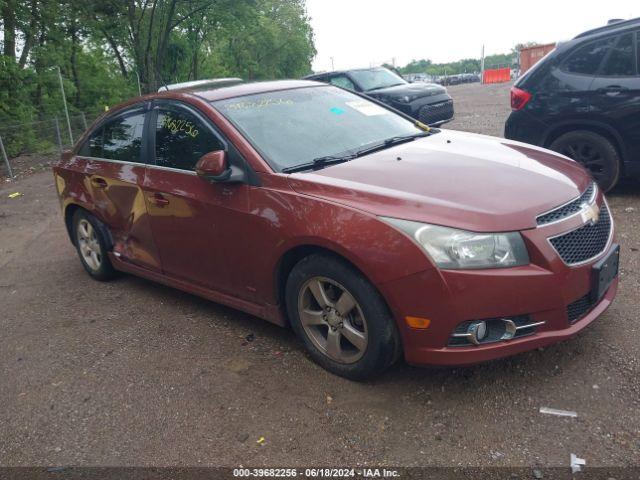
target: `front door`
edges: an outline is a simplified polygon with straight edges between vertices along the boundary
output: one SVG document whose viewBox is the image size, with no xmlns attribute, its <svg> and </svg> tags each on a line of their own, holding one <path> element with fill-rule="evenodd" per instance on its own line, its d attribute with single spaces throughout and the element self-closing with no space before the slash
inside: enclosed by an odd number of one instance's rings
<svg viewBox="0 0 640 480">
<path fill-rule="evenodd" d="M 151 217 L 153 235 L 160 254 L 163 272 L 169 276 L 211 289 L 249 299 L 253 296 L 245 287 L 246 281 L 235 266 L 238 257 L 242 255 L 241 246 L 249 217 L 248 209 L 249 187 L 244 184 L 211 183 L 198 177 L 195 172 L 195 165 L 201 156 L 212 151 L 225 150 L 230 151 L 230 147 L 207 119 L 194 109 L 177 102 L 157 101 L 153 110 L 150 133 L 154 136 L 152 143 L 155 159 L 154 165 L 148 165 L 143 185 L 148 211 Z"/>
<path fill-rule="evenodd" d="M 624 139 L 626 145 L 630 145 L 629 160 L 640 161 L 640 155 L 636 149 L 640 148 L 640 74 L 638 62 L 640 54 L 635 52 L 637 44 L 640 40 L 636 40 L 634 32 L 630 32 L 621 35 L 617 38 L 604 61 L 597 76 L 594 80 L 591 88 L 593 92 L 593 113 L 604 117 Z"/>
</svg>

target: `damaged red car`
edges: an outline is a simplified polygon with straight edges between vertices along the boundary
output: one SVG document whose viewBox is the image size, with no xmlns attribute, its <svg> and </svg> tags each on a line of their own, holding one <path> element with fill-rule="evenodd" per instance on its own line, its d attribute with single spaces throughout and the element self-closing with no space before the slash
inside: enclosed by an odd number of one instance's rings
<svg viewBox="0 0 640 480">
<path fill-rule="evenodd" d="M 375 101 L 335 87 L 308 81 L 280 81 L 218 87 L 194 86 L 134 99 L 103 114 L 53 169 L 67 231 L 89 276 L 108 281 L 119 271 L 148 278 L 293 328 L 315 361 L 331 372 L 353 379 L 365 379 L 383 371 L 402 355 L 411 364 L 465 365 L 511 355 L 570 338 L 598 318 L 612 302 L 617 290 L 618 254 L 612 216 L 602 192 L 579 164 L 559 154 L 526 144 L 460 132 L 431 129 Z"/>
</svg>

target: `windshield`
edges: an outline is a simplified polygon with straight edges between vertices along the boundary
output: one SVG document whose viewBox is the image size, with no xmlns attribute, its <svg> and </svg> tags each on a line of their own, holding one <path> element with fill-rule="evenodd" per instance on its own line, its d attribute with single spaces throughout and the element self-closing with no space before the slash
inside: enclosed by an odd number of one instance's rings
<svg viewBox="0 0 640 480">
<path fill-rule="evenodd" d="M 406 81 L 394 73 L 384 68 L 377 68 L 379 69 L 363 70 L 358 70 L 350 71 L 349 75 L 353 78 L 363 91 L 367 91 L 385 88 L 393 86 L 406 84 Z"/>
<path fill-rule="evenodd" d="M 246 96 L 213 102 L 214 106 L 236 126 L 277 172 L 310 162 L 317 158 L 356 151 L 365 146 L 385 141 L 392 137 L 425 133 L 410 121 L 372 102 L 344 90 L 331 86 L 293 89 Z"/>
</svg>

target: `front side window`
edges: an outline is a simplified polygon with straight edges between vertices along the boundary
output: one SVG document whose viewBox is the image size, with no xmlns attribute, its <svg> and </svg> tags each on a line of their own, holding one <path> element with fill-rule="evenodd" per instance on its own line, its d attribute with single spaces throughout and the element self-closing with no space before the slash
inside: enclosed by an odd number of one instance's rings
<svg viewBox="0 0 640 480">
<path fill-rule="evenodd" d="M 368 91 L 406 84 L 406 81 L 394 73 L 384 68 L 375 68 L 377 69 L 361 70 L 354 70 L 349 72 L 353 79 L 359 85 L 363 91 Z"/>
<path fill-rule="evenodd" d="M 609 50 L 615 43 L 617 37 L 611 37 L 591 43 L 579 48 L 567 59 L 563 65 L 563 70 L 572 73 L 587 75 L 596 75 L 602 62 Z"/>
<path fill-rule="evenodd" d="M 338 75 L 330 78 L 330 83 L 333 85 L 337 86 L 341 88 L 345 88 L 351 90 L 355 90 L 355 87 L 352 81 L 345 75 Z"/>
<path fill-rule="evenodd" d="M 157 113 L 155 145 L 156 165 L 184 170 L 195 170 L 195 166 L 199 159 L 205 154 L 213 151 L 224 150 L 224 145 L 198 117 L 185 109 L 174 107 L 160 108 Z"/>
<path fill-rule="evenodd" d="M 635 74 L 634 68 L 633 47 L 633 36 L 630 32 L 629 34 L 621 35 L 616 45 L 612 47 L 608 58 L 601 72 L 601 75 L 606 76 L 630 76 Z"/>
<path fill-rule="evenodd" d="M 212 104 L 237 127 L 276 171 L 310 162 L 318 158 L 357 150 L 397 136 L 412 135 L 421 132 L 411 121 L 379 105 L 345 90 L 330 86 L 322 86 L 270 92 L 217 101 Z"/>
</svg>

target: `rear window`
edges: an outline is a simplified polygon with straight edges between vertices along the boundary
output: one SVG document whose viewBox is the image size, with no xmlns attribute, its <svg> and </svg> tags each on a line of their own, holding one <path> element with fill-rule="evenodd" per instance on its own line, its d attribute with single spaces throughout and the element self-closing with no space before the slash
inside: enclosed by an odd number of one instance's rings
<svg viewBox="0 0 640 480">
<path fill-rule="evenodd" d="M 600 74 L 604 76 L 630 76 L 635 74 L 634 59 L 633 55 L 634 51 L 633 44 L 633 35 L 629 33 L 620 36 L 615 46 L 613 46 Z"/>
<path fill-rule="evenodd" d="M 145 113 L 139 110 L 134 112 L 127 112 L 108 120 L 91 134 L 79 151 L 80 155 L 85 156 L 137 163 L 141 162 L 141 150 Z"/>
<path fill-rule="evenodd" d="M 610 49 L 616 41 L 616 37 L 612 37 L 593 42 L 588 44 L 575 50 L 563 64 L 562 68 L 565 72 L 587 75 L 596 75 L 603 60 Z"/>
</svg>

